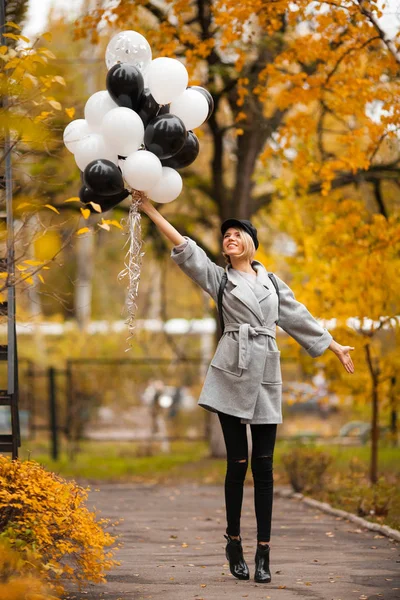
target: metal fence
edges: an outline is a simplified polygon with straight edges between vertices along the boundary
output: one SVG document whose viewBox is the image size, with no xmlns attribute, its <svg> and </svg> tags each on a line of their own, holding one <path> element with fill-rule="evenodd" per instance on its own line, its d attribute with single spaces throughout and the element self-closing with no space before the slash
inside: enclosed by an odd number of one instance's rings
<svg viewBox="0 0 400 600">
<path fill-rule="evenodd" d="M 205 412 L 195 410 L 203 379 L 206 366 L 199 358 L 174 360 L 153 358 L 135 359 L 92 359 L 67 360 L 64 369 L 40 368 L 31 361 L 21 361 L 20 368 L 21 379 L 20 408 L 23 425 L 23 437 L 34 439 L 39 431 L 47 431 L 52 441 L 52 455 L 57 457 L 60 434 L 72 445 L 82 440 L 159 442 L 166 451 L 171 441 L 178 440 L 194 441 L 207 438 L 207 420 Z"/>
</svg>

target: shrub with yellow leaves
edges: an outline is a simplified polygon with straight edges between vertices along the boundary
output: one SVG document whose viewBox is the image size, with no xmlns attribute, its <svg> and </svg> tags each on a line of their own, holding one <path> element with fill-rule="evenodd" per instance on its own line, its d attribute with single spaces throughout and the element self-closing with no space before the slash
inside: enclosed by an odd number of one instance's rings
<svg viewBox="0 0 400 600">
<path fill-rule="evenodd" d="M 63 581 L 72 581 L 80 585 L 89 582 L 99 583 L 105 581 L 105 572 L 117 564 L 114 558 L 116 537 L 105 531 L 108 520 L 96 518 L 96 512 L 91 512 L 85 505 L 89 492 L 74 482 L 69 482 L 46 470 L 36 462 L 13 460 L 0 455 L 0 538 L 6 541 L 26 559 L 33 553 L 40 566 L 40 572 L 52 585 L 61 590 Z"/>
<path fill-rule="evenodd" d="M 25 600 L 30 597 L 33 600 L 58 600 L 50 591 L 49 587 L 45 584 L 33 557 L 28 554 L 25 560 L 20 553 L 10 547 L 9 543 L 2 541 L 0 544 L 0 600 Z"/>
</svg>

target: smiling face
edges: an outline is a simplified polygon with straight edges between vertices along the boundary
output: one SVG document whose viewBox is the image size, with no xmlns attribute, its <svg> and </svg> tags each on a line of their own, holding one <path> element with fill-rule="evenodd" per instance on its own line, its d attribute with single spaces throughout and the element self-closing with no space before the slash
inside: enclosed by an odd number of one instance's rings
<svg viewBox="0 0 400 600">
<path fill-rule="evenodd" d="M 233 227 L 227 229 L 223 237 L 222 246 L 222 252 L 227 262 L 232 264 L 232 260 L 239 259 L 240 261 L 247 260 L 252 263 L 255 253 L 255 248 L 253 240 L 249 234 L 244 230 Z"/>
<path fill-rule="evenodd" d="M 227 256 L 238 256 L 242 255 L 244 250 L 244 246 L 242 238 L 242 231 L 236 228 L 230 227 L 225 233 L 223 239 L 223 253 Z"/>
</svg>

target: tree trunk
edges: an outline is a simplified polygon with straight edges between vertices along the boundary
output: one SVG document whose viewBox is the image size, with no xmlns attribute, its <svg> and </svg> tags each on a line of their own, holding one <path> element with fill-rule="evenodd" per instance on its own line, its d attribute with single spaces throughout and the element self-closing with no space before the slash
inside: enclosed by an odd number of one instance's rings
<svg viewBox="0 0 400 600">
<path fill-rule="evenodd" d="M 379 415 L 378 411 L 379 407 L 379 393 L 378 388 L 379 366 L 375 369 L 372 361 L 370 343 L 365 346 L 367 362 L 371 376 L 372 388 L 371 398 L 372 402 L 371 425 L 371 444 L 370 467 L 370 482 L 373 484 L 377 483 L 378 477 L 378 455 L 379 433 Z"/>
<path fill-rule="evenodd" d="M 391 444 L 393 447 L 397 447 L 398 443 L 397 418 L 397 403 L 396 386 L 397 380 L 396 376 L 391 377 L 390 394 L 390 399 L 389 397 L 390 405 L 390 422 Z"/>
</svg>

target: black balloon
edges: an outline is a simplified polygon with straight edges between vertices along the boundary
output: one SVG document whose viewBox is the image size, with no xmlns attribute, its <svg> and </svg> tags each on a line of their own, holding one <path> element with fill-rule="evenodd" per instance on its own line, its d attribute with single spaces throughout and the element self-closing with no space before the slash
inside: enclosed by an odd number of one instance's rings
<svg viewBox="0 0 400 600">
<path fill-rule="evenodd" d="M 212 96 L 209 91 L 204 88 L 200 86 L 190 86 L 190 89 L 196 90 L 197 91 L 203 94 L 203 95 L 206 99 L 208 103 L 209 108 L 207 117 L 204 122 L 205 122 L 209 119 L 211 115 L 214 110 L 214 101 Z"/>
<path fill-rule="evenodd" d="M 145 88 L 141 97 L 141 99 L 137 109 L 138 114 L 142 120 L 145 128 L 149 122 L 157 116 L 160 110 L 160 106 L 155 100 L 151 94 L 149 89 Z"/>
<path fill-rule="evenodd" d="M 198 139 L 195 134 L 191 131 L 189 131 L 184 145 L 182 149 L 176 154 L 172 157 L 168 159 L 161 161 L 163 166 L 172 167 L 170 168 L 178 169 L 186 167 L 193 163 L 197 157 L 199 153 L 199 143 Z"/>
<path fill-rule="evenodd" d="M 152 120 L 145 129 L 144 140 L 145 145 L 148 150 L 156 155 L 160 159 L 167 159 L 178 153 L 183 147 L 186 141 L 187 133 L 185 126 L 180 118 L 172 114 L 167 114 L 157 117 Z"/>
<path fill-rule="evenodd" d="M 94 192 L 89 188 L 84 185 L 79 192 L 79 196 L 82 203 L 93 213 L 97 212 L 94 208 L 90 203 L 92 202 L 98 204 L 101 208 L 101 212 L 104 212 L 113 208 L 126 198 L 129 194 L 129 190 L 123 190 L 123 191 L 111 196 L 103 196 L 99 195 Z"/>
<path fill-rule="evenodd" d="M 144 87 L 144 81 L 141 72 L 134 66 L 124 63 L 118 63 L 111 68 L 107 73 L 106 84 L 109 94 L 120 107 L 126 107 L 136 111 L 140 103 Z"/>
<path fill-rule="evenodd" d="M 161 106 L 157 115 L 158 116 L 164 115 L 165 114 L 169 114 L 170 112 L 170 105 L 168 104 Z"/>
<path fill-rule="evenodd" d="M 121 192 L 124 190 L 124 184 L 122 175 L 120 169 L 111 161 L 104 159 L 97 159 L 88 164 L 84 171 L 84 185 L 100 196 L 111 196 Z"/>
</svg>

